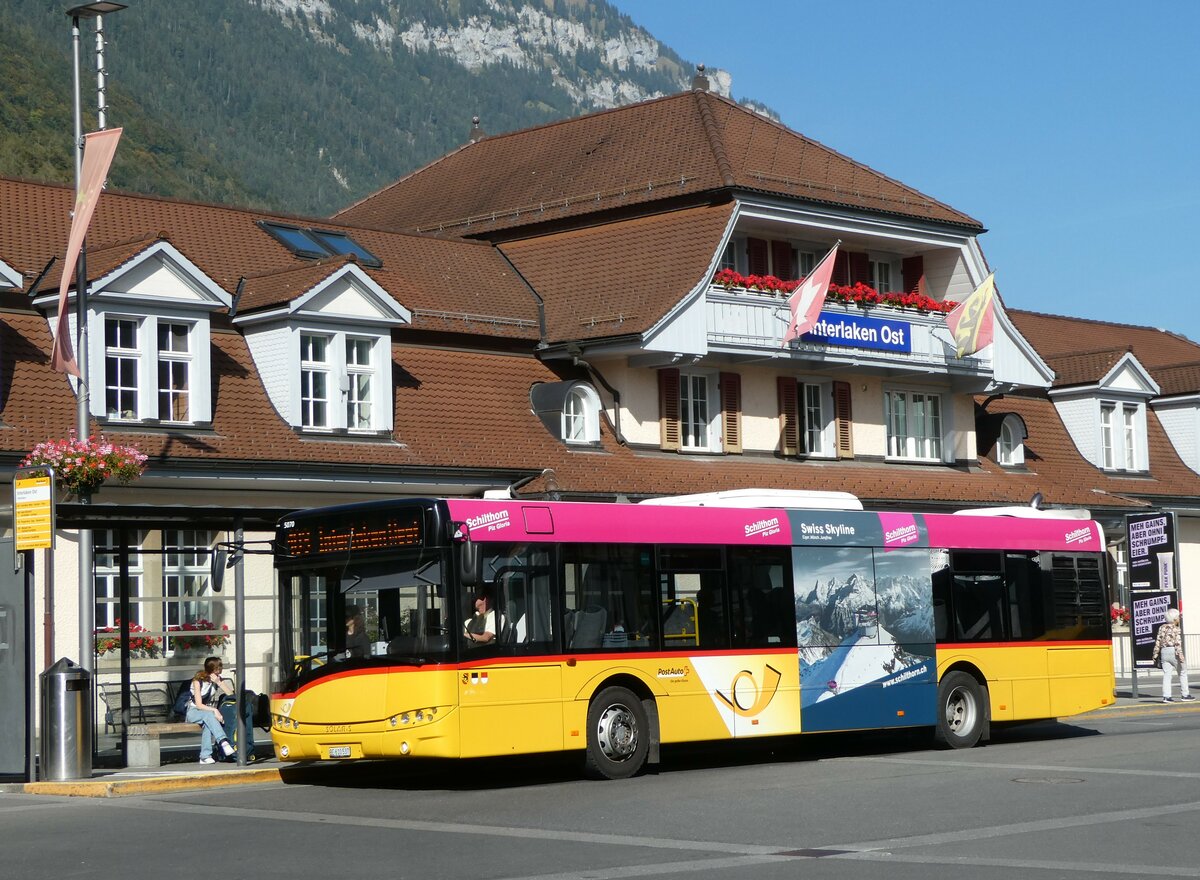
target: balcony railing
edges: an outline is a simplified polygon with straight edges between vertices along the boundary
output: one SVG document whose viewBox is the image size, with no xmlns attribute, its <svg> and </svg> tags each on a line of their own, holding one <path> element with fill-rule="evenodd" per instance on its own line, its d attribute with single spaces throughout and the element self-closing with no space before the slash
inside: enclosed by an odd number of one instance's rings
<svg viewBox="0 0 1200 880">
<path fill-rule="evenodd" d="M 786 297 L 751 290 L 731 289 L 714 285 L 708 289 L 706 297 L 706 324 L 709 349 L 744 354 L 783 350 L 811 359 L 893 367 L 903 365 L 934 372 L 948 371 L 984 374 L 991 370 L 990 358 L 975 356 L 958 358 L 943 314 L 880 306 L 868 308 L 829 302 L 822 310 L 821 334 L 807 334 L 785 347 L 782 342 L 790 317 Z"/>
</svg>

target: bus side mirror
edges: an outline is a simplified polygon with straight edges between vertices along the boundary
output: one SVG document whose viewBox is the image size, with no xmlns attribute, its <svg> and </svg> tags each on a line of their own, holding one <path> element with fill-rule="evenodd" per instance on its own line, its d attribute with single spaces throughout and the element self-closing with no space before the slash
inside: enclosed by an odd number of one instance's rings
<svg viewBox="0 0 1200 880">
<path fill-rule="evenodd" d="M 460 544 L 459 555 L 459 565 L 461 584 L 466 587 L 474 587 L 479 584 L 480 548 L 468 537 Z"/>
<path fill-rule="evenodd" d="M 210 584 L 213 592 L 220 592 L 222 588 L 223 584 L 224 573 L 227 566 L 227 558 L 228 554 L 226 550 L 222 548 L 217 548 L 212 552 L 210 562 Z"/>
</svg>

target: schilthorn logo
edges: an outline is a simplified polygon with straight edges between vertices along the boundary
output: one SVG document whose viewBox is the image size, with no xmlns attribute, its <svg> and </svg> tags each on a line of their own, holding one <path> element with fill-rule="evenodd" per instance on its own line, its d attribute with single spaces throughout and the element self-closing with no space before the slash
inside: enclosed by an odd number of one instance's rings
<svg viewBox="0 0 1200 880">
<path fill-rule="evenodd" d="M 1065 543 L 1071 544 L 1076 543 L 1083 543 L 1091 540 L 1093 536 L 1092 531 L 1090 527 L 1084 527 L 1068 532 L 1064 538 Z"/>
<path fill-rule="evenodd" d="M 919 535 L 918 527 L 914 524 L 899 527 L 885 532 L 884 538 L 886 544 L 905 544 L 917 540 Z"/>
<path fill-rule="evenodd" d="M 466 523 L 471 530 L 487 527 L 493 529 L 498 528 L 502 528 L 508 525 L 510 515 L 508 510 L 485 513 L 475 517 L 467 518 Z"/>
<path fill-rule="evenodd" d="M 745 537 L 758 536 L 764 536 L 776 534 L 780 531 L 780 519 L 777 517 L 769 519 L 764 519 L 745 525 Z"/>
</svg>

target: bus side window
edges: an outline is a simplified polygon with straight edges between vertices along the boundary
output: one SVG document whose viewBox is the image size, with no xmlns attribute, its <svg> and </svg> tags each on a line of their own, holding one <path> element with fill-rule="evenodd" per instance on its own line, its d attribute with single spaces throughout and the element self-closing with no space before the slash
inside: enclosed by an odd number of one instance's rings
<svg viewBox="0 0 1200 880">
<path fill-rule="evenodd" d="M 652 576 L 649 547 L 593 544 L 563 545 L 562 577 L 564 586 L 563 644 L 567 650 L 642 650 L 652 648 L 657 631 L 653 614 Z"/>
<path fill-rule="evenodd" d="M 996 552 L 953 551 L 951 555 L 952 575 L 951 585 L 955 624 L 954 638 L 963 641 L 993 641 L 1006 639 L 1006 617 L 1004 613 L 1005 596 L 1000 554 Z"/>
<path fill-rule="evenodd" d="M 796 647 L 795 609 L 791 580 L 791 556 L 789 548 L 765 548 L 734 548 L 729 553 L 729 573 L 732 637 L 732 645 L 751 647 Z"/>
</svg>

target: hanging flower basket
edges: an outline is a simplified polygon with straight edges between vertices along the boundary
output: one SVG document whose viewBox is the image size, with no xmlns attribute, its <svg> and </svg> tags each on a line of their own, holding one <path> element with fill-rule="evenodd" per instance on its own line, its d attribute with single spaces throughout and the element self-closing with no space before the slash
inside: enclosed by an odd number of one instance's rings
<svg viewBox="0 0 1200 880">
<path fill-rule="evenodd" d="M 70 494 L 80 498 L 88 497 L 110 479 L 126 484 L 140 476 L 145 469 L 147 456 L 134 447 L 111 444 L 103 436 L 81 440 L 72 433 L 69 439 L 44 441 L 36 446 L 20 464 L 24 467 L 43 466 L 53 468 L 58 486 Z"/>
</svg>

